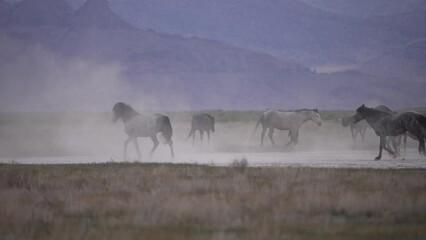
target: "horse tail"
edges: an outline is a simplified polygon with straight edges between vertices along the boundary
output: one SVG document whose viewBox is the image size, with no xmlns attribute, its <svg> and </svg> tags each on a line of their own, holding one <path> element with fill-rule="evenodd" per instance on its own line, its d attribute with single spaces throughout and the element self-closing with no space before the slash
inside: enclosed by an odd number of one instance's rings
<svg viewBox="0 0 426 240">
<path fill-rule="evenodd" d="M 251 134 L 249 139 L 253 139 L 252 138 L 256 132 L 260 124 L 263 120 L 263 114 L 261 114 L 261 116 L 259 118 L 253 131 Z"/>
<path fill-rule="evenodd" d="M 191 127 L 191 129 L 186 139 L 187 141 L 195 132 L 195 128 L 193 127 Z"/>
<path fill-rule="evenodd" d="M 422 115 L 419 115 L 418 120 L 419 123 L 421 127 L 422 137 L 425 138 L 426 138 L 426 116 Z"/>
<path fill-rule="evenodd" d="M 172 143 L 173 130 L 172 127 L 171 122 L 168 116 L 161 116 L 157 119 L 157 123 L 162 127 L 160 127 L 160 131 L 162 135 L 164 138 L 164 144 Z"/>
</svg>

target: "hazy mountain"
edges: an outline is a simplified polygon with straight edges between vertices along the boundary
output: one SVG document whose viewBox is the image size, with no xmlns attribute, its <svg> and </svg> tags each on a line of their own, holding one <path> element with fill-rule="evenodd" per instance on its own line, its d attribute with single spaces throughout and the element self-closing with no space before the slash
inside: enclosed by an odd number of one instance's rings
<svg viewBox="0 0 426 240">
<path fill-rule="evenodd" d="M 422 11 L 420 10 L 413 11 L 411 12 L 397 13 L 384 16 L 379 16 L 368 18 L 368 22 L 373 25 L 387 29 L 390 31 L 398 32 L 406 36 L 408 36 L 412 39 L 410 42 L 419 38 L 426 38 L 426 9 Z"/>
<path fill-rule="evenodd" d="M 112 10 L 134 26 L 144 29 L 153 29 L 157 31 L 218 40 L 245 48 L 268 53 L 276 56 L 294 60 L 307 65 L 316 65 L 330 62 L 339 63 L 356 63 L 375 55 L 392 45 L 410 41 L 411 39 L 403 34 L 372 24 L 365 20 L 334 13 L 313 7 L 299 0 L 267 0 L 263 1 L 251 0 L 218 0 L 214 1 L 202 0 L 193 0 L 171 1 L 164 0 L 148 1 L 128 0 L 124 1 L 111 1 Z"/>
<path fill-rule="evenodd" d="M 9 18 L 10 13 L 12 8 L 10 4 L 6 3 L 7 2 L 0 1 L 0 25 L 6 24 L 6 23 Z"/>
<path fill-rule="evenodd" d="M 408 84 L 415 82 L 426 82 L 426 39 L 421 39 L 402 46 L 398 46 L 388 51 L 382 55 L 371 60 L 363 64 L 360 69 L 364 73 L 372 74 L 383 77 L 401 79 Z"/>
<path fill-rule="evenodd" d="M 113 28 L 126 29 L 124 28 L 130 29 L 131 27 L 129 24 L 111 12 L 107 0 L 88 0 L 84 5 L 75 12 L 73 19 L 73 26 L 81 28 Z"/>
<path fill-rule="evenodd" d="M 13 5 L 8 23 L 0 28 L 0 82 L 0 109 L 90 108 L 95 107 L 110 108 L 115 101 L 124 100 L 149 108 L 171 109 L 194 108 L 284 108 L 312 107 L 329 108 L 353 108 L 363 103 L 386 104 L 393 107 L 421 106 L 426 104 L 421 90 L 426 88 L 425 82 L 406 84 L 392 78 L 363 74 L 354 71 L 335 74 L 317 74 L 294 62 L 217 41 L 162 33 L 152 30 L 141 30 L 128 24 L 112 11 L 105 0 L 89 0 L 77 10 L 70 10 L 63 1 L 43 0 L 29 0 Z M 302 48 L 306 44 L 315 42 L 314 36 L 321 42 L 329 37 L 331 29 L 341 29 L 339 41 L 351 41 L 343 44 L 319 43 L 312 48 L 326 52 L 350 44 L 369 50 L 371 46 L 380 45 L 380 33 L 371 32 L 373 44 L 366 47 L 363 39 L 352 36 L 351 32 L 370 31 L 349 18 L 328 14 L 295 0 L 291 1 L 270 1 L 266 8 L 254 10 L 261 2 L 247 1 L 255 8 L 241 8 L 234 2 L 222 1 L 199 1 L 199 5 L 191 6 L 195 9 L 209 3 L 213 7 L 210 18 L 223 20 L 222 24 L 231 23 L 226 31 L 236 30 L 234 35 L 253 36 L 244 27 L 249 23 L 249 29 L 260 31 L 271 31 L 269 39 L 280 43 L 280 36 L 295 45 L 288 45 Z M 283 11 L 279 9 L 286 9 L 284 27 L 302 33 L 298 36 L 274 32 L 284 20 L 273 18 Z M 205 27 L 206 33 L 221 31 L 214 22 L 210 25 L 204 21 L 196 23 L 197 17 L 190 23 Z M 242 20 L 255 19 L 265 15 L 264 11 L 271 11 L 267 22 L 257 21 L 243 23 Z M 182 2 L 194 3 L 190 0 L 169 3 L 171 9 L 179 10 Z M 159 0 L 142 2 L 156 5 L 166 3 Z M 221 12 L 222 8 L 231 9 L 235 14 Z M 38 21 L 34 24 L 29 20 L 41 15 Z M 28 2 L 41 4 L 30 9 Z M 58 16 L 58 8 L 68 14 Z M 301 36 L 309 37 L 305 42 L 297 38 Z M 354 29 L 345 29 L 347 24 L 353 24 Z M 296 16 L 306 12 L 306 19 Z M 264 46 L 281 46 L 267 42 Z M 316 24 L 313 19 L 317 19 L 321 24 Z M 299 26 L 310 26 L 302 30 Z M 312 30 L 312 37 L 307 30 Z M 335 22 L 336 18 L 343 21 Z M 274 29 L 268 24 L 274 24 Z"/>
<path fill-rule="evenodd" d="M 393 0 L 362 1 L 337 0 L 266 0 L 262 1 L 254 0 L 218 0 L 214 1 L 202 0 L 191 0 L 171 1 L 163 0 L 149 1 L 126 0 L 124 1 L 111 1 L 111 10 L 123 18 L 133 26 L 143 29 L 155 29 L 156 31 L 187 36 L 194 36 L 207 39 L 213 39 L 244 48 L 267 53 L 274 56 L 295 61 L 307 66 L 314 66 L 331 64 L 344 65 L 360 64 L 365 61 L 378 56 L 389 48 L 407 43 L 413 40 L 413 33 L 423 32 L 425 22 L 418 18 L 405 17 L 377 20 L 362 17 L 366 17 L 426 10 L 426 4 L 421 0 L 409 0 L 405 1 Z M 81 7 L 86 0 L 66 0 L 75 7 Z M 355 14 L 346 13 L 342 10 L 364 13 L 369 10 L 372 14 Z M 404 23 L 399 28 L 395 30 L 395 23 Z"/>
<path fill-rule="evenodd" d="M 24 1 L 14 4 L 10 6 L 10 12 L 8 22 L 8 24 L 12 25 L 27 26 L 34 26 L 32 27 L 49 25 L 56 26 L 64 26 L 68 25 L 72 15 L 73 9 L 69 6 L 65 0 L 32 0 L 30 1 Z"/>
<path fill-rule="evenodd" d="M 351 0 L 301 0 L 312 6 L 332 12 L 343 14 L 356 17 L 367 17 L 390 15 L 400 13 L 410 12 L 417 11 L 426 11 L 426 1 L 422 0 L 355 0 L 357 1 Z"/>
</svg>

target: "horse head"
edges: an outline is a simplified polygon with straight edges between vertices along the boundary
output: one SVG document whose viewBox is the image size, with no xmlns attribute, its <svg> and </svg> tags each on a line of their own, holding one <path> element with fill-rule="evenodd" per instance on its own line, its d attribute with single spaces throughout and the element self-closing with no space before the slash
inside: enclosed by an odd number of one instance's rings
<svg viewBox="0 0 426 240">
<path fill-rule="evenodd" d="M 353 115 L 352 117 L 350 116 L 348 117 L 343 117 L 341 122 L 343 127 L 348 127 L 351 121 L 352 121 Z"/>
<path fill-rule="evenodd" d="M 119 119 L 121 118 L 124 121 L 126 121 L 139 114 L 130 106 L 122 102 L 119 102 L 115 104 L 113 108 L 113 122 L 115 122 Z"/>
<path fill-rule="evenodd" d="M 320 116 L 318 112 L 318 109 L 314 109 L 311 111 L 309 111 L 309 115 L 311 120 L 317 124 L 319 126 L 323 125 L 322 124 L 322 121 Z"/>
<path fill-rule="evenodd" d="M 354 123 L 356 123 L 364 119 L 365 118 L 364 114 L 367 109 L 367 108 L 364 104 L 362 105 L 356 109 L 356 114 L 353 116 L 352 121 Z"/>
<path fill-rule="evenodd" d="M 206 114 L 208 117 L 211 131 L 214 132 L 215 132 L 215 122 L 214 117 L 208 114 Z"/>
</svg>

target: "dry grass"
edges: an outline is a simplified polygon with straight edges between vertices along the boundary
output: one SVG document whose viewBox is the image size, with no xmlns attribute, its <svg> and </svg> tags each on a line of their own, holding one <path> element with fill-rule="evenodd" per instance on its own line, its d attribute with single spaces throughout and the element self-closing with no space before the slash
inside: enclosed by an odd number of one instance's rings
<svg viewBox="0 0 426 240">
<path fill-rule="evenodd" d="M 245 167 L 243 171 L 236 171 L 235 167 L 218 167 L 187 165 L 151 164 L 118 164 L 111 163 L 95 165 L 66 165 L 48 166 L 0 165 L 0 235 L 2 239 L 286 239 L 424 239 L 426 235 L 426 172 L 422 170 L 369 170 L 293 168 L 257 168 Z"/>
</svg>

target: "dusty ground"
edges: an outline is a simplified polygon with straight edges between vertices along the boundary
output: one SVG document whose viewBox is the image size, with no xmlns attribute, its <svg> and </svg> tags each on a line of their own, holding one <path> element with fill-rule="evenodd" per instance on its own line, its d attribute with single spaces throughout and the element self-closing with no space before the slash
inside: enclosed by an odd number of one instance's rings
<svg viewBox="0 0 426 240">
<path fill-rule="evenodd" d="M 67 118 L 67 120 L 11 121 L 0 125 L 0 206 L 0 239 L 270 239 L 426 239 L 426 204 L 426 158 L 418 155 L 415 142 L 410 140 L 407 156 L 394 159 L 384 153 L 382 161 L 372 161 L 377 154 L 378 138 L 370 129 L 364 142 L 353 143 L 348 129 L 333 121 L 326 121 L 321 128 L 309 122 L 301 128 L 298 147 L 286 147 L 287 131 L 275 131 L 276 146 L 272 146 L 267 138 L 264 147 L 259 146 L 260 129 L 250 138 L 255 122 L 218 122 L 210 144 L 200 144 L 198 137 L 195 146 L 185 139 L 189 131 L 189 122 L 173 122 L 176 159 L 170 159 L 169 149 L 161 144 L 153 158 L 147 157 L 152 144 L 149 139 L 139 139 L 143 157 L 141 163 L 133 163 L 136 155 L 133 146 L 129 146 L 130 161 L 122 161 L 123 143 L 126 137 L 121 123 L 111 123 L 108 118 L 96 118 L 77 121 Z"/>
<path fill-rule="evenodd" d="M 236 159 L 246 159 L 250 166 L 299 166 L 322 167 L 389 168 L 426 168 L 426 157 L 420 156 L 417 152 L 417 143 L 413 140 L 409 139 L 407 155 L 394 159 L 385 152 L 381 161 L 372 161 L 378 152 L 378 138 L 371 129 L 368 130 L 365 142 L 361 142 L 359 137 L 354 144 L 351 138 L 349 129 L 341 126 L 337 121 L 326 121 L 320 128 L 310 121 L 301 127 L 299 145 L 295 147 L 289 147 L 285 146 L 288 141 L 287 131 L 275 131 L 274 138 L 277 144 L 273 147 L 266 135 L 264 147 L 260 147 L 260 129 L 250 138 L 256 122 L 224 122 L 216 124 L 216 132 L 211 135 L 211 142 L 209 146 L 205 135 L 202 145 L 197 134 L 194 148 L 190 140 L 186 141 L 186 137 L 189 131 L 189 122 L 173 122 L 176 158 L 171 160 L 168 146 L 160 145 L 152 159 L 147 156 L 152 145 L 151 139 L 139 138 L 139 144 L 143 155 L 142 162 L 194 163 L 221 166 L 227 165 Z M 104 119 L 95 119 L 84 123 L 64 123 L 59 126 L 42 125 L 36 128 L 31 126 L 17 126 L 10 128 L 3 127 L 0 161 L 4 163 L 78 163 L 123 162 L 122 153 L 123 143 L 126 138 L 121 121 L 114 124 Z M 129 148 L 129 161 L 133 162 L 136 158 L 134 147 L 130 143 Z"/>
</svg>

